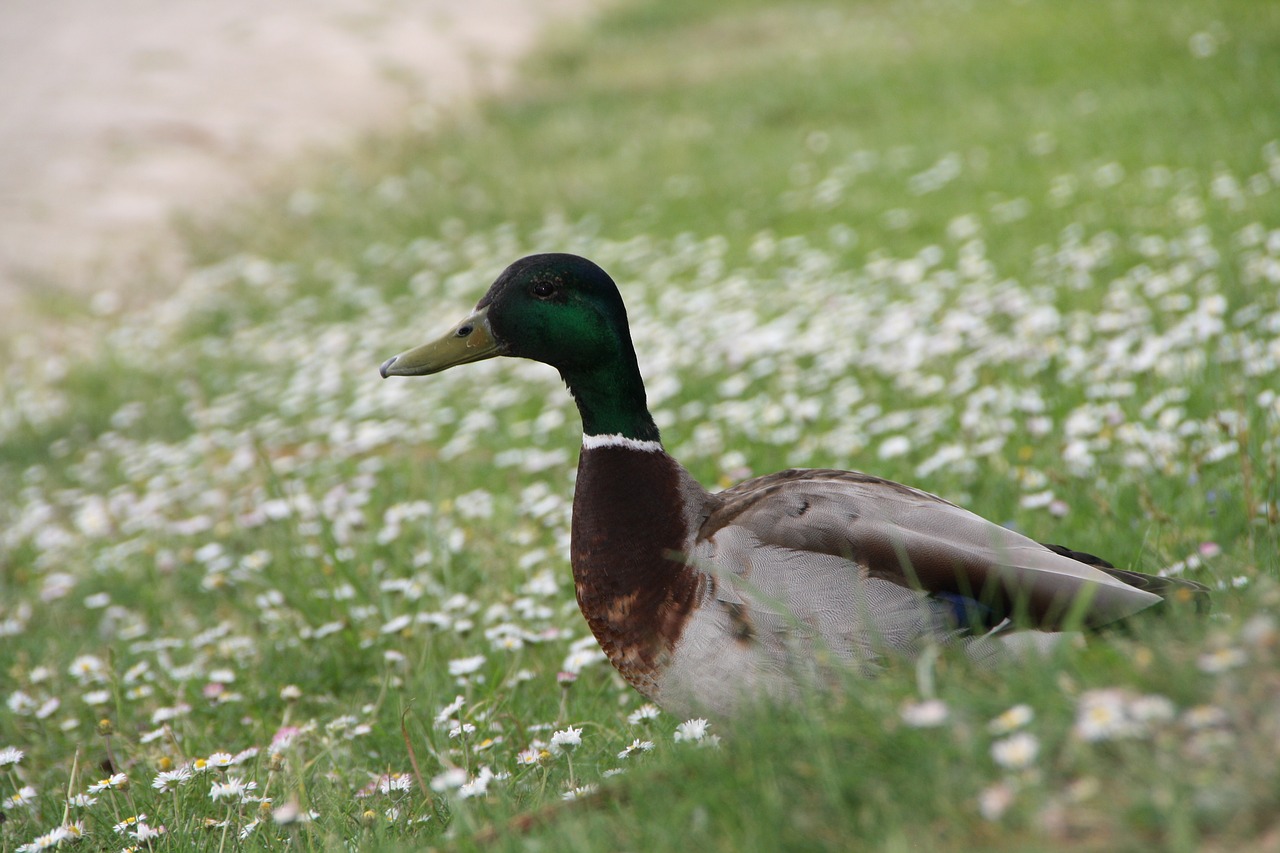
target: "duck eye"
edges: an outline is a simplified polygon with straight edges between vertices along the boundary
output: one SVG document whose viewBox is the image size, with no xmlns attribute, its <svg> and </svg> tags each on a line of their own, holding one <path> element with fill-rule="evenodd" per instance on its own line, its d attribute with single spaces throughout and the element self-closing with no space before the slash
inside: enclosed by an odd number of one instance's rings
<svg viewBox="0 0 1280 853">
<path fill-rule="evenodd" d="M 534 284 L 532 288 L 533 294 L 540 298 L 546 298 L 551 296 L 555 291 L 554 284 L 544 281 L 539 281 Z"/>
</svg>

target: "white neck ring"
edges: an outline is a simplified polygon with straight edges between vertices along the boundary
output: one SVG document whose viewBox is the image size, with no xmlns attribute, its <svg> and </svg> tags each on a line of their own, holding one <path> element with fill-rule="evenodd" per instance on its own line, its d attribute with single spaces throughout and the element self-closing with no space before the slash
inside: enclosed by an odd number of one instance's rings
<svg viewBox="0 0 1280 853">
<path fill-rule="evenodd" d="M 659 452 L 663 450 L 661 443 L 657 441 L 633 439 L 619 434 L 589 435 L 583 434 L 582 445 L 584 450 L 614 447 L 635 450 L 643 452 Z"/>
</svg>

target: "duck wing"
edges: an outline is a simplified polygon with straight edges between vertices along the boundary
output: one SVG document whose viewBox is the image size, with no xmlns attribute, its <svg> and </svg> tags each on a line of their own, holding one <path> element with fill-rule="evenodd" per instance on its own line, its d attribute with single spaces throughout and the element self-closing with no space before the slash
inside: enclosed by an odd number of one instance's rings
<svg viewBox="0 0 1280 853">
<path fill-rule="evenodd" d="M 799 603 L 801 612 L 824 607 L 821 597 L 831 597 L 833 559 L 842 563 L 849 588 L 864 584 L 858 598 L 866 599 L 866 590 L 905 589 L 955 608 L 961 627 L 994 626 L 1006 618 L 1044 630 L 1107 625 L 1160 602 L 1161 596 L 1126 582 L 1127 574 L 1073 558 L 984 519 L 934 495 L 890 481 L 857 472 L 814 469 L 794 469 L 750 480 L 713 496 L 696 539 L 695 555 L 712 563 L 716 572 L 732 572 L 738 581 L 763 589 L 788 589 L 788 599 L 797 595 L 797 576 L 820 575 L 828 580 L 811 591 L 812 601 Z M 905 601 L 901 596 L 880 594 L 878 598 Z"/>
</svg>

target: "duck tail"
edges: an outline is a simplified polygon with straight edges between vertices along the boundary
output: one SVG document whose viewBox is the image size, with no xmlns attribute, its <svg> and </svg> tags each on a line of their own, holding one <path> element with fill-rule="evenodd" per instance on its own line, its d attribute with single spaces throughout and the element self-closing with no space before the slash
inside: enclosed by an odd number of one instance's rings
<svg viewBox="0 0 1280 853">
<path fill-rule="evenodd" d="M 1166 603 L 1181 606 L 1192 605 L 1196 613 L 1202 615 L 1207 614 L 1211 608 L 1210 589 L 1204 584 L 1187 579 L 1155 576 L 1117 568 L 1109 562 L 1092 554 L 1073 550 L 1064 546 L 1042 543 L 1048 549 L 1058 554 L 1097 568 L 1114 578 L 1128 585 L 1160 596 Z"/>
</svg>

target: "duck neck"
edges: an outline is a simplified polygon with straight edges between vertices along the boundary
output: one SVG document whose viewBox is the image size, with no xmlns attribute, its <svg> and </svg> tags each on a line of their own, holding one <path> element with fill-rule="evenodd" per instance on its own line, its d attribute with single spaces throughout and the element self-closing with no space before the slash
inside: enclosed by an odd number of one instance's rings
<svg viewBox="0 0 1280 853">
<path fill-rule="evenodd" d="M 617 362 L 571 373 L 562 370 L 562 375 L 578 407 L 583 425 L 584 437 L 616 436 L 633 441 L 660 445 L 659 431 L 648 409 L 644 385 L 632 351 L 621 355 Z"/>
</svg>

